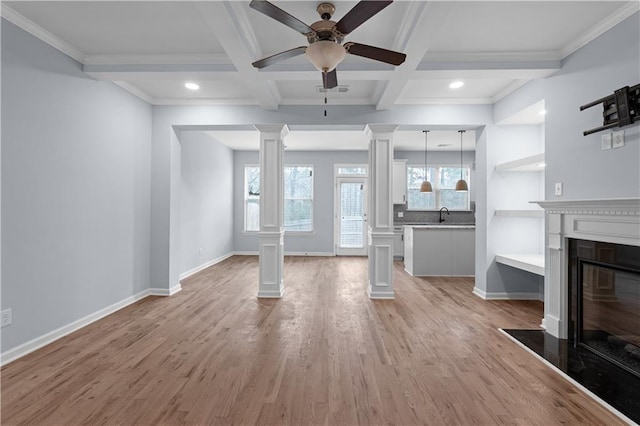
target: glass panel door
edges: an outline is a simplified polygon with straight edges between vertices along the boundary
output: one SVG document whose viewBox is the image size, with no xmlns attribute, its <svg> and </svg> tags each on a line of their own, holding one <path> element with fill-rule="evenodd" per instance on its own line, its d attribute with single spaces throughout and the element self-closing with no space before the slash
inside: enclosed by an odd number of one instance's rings
<svg viewBox="0 0 640 426">
<path fill-rule="evenodd" d="M 367 231 L 366 214 L 366 178 L 337 178 L 336 205 L 336 255 L 366 255 L 367 251 L 366 236 Z"/>
</svg>

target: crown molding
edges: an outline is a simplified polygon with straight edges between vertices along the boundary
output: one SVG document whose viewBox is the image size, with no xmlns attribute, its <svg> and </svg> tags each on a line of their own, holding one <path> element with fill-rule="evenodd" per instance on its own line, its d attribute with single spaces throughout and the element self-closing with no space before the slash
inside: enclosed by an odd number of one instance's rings
<svg viewBox="0 0 640 426">
<path fill-rule="evenodd" d="M 132 84 L 128 82 L 122 81 L 113 81 L 113 83 L 120 87 L 139 98 L 148 103 L 153 105 L 155 100 L 148 94 Z"/>
<path fill-rule="evenodd" d="M 626 4 L 579 36 L 577 39 L 560 49 L 558 53 L 562 56 L 563 59 L 612 28 L 621 22 L 640 10 L 640 2 L 636 0 L 637 1 L 631 1 Z"/>
<path fill-rule="evenodd" d="M 233 65 L 226 54 L 178 54 L 156 55 L 139 55 L 116 54 L 112 55 L 84 55 L 84 66 L 98 66 L 111 65 L 115 66 L 130 65 Z"/>
<path fill-rule="evenodd" d="M 529 79 L 522 79 L 518 80 L 515 80 L 505 87 L 496 93 L 492 98 L 492 103 L 496 103 L 505 97 L 518 89 L 523 86 L 531 80 Z"/>
<path fill-rule="evenodd" d="M 4 3 L 0 7 L 2 17 L 30 34 L 60 51 L 66 55 L 79 62 L 84 64 L 84 54 L 79 50 L 51 33 L 32 21 L 22 15 Z"/>
<path fill-rule="evenodd" d="M 398 98 L 395 103 L 397 105 L 462 105 L 485 104 L 493 104 L 494 102 L 492 98 L 486 98 L 480 97 L 482 98 Z"/>
<path fill-rule="evenodd" d="M 551 51 L 541 51 L 531 52 L 523 51 L 501 52 L 464 52 L 459 51 L 455 52 L 427 52 L 420 63 L 490 63 L 494 62 L 498 63 L 509 62 L 543 62 L 556 63 L 563 59 L 559 52 Z"/>
</svg>

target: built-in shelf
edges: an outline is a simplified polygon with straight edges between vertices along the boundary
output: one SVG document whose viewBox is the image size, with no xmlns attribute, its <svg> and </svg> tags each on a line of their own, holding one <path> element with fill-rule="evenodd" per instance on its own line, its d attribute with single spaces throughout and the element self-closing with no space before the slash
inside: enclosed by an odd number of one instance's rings
<svg viewBox="0 0 640 426">
<path fill-rule="evenodd" d="M 518 255 L 510 254 L 497 254 L 495 257 L 496 262 L 503 264 L 535 274 L 542 276 L 545 276 L 544 255 L 542 254 L 522 254 Z"/>
<path fill-rule="evenodd" d="M 495 216 L 512 217 L 521 217 L 540 218 L 544 218 L 544 211 L 540 209 L 536 210 L 512 210 L 506 209 L 508 210 L 495 210 Z"/>
<path fill-rule="evenodd" d="M 528 157 L 522 158 L 515 160 L 499 164 L 495 166 L 496 171 L 528 172 L 539 172 L 544 170 L 545 158 L 545 153 L 541 153 Z"/>
</svg>

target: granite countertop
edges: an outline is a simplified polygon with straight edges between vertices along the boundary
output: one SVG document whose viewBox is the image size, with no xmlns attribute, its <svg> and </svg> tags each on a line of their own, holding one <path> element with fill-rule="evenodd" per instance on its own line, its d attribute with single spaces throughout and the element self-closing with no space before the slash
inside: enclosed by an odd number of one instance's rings
<svg viewBox="0 0 640 426">
<path fill-rule="evenodd" d="M 475 229 L 475 225 L 471 224 L 412 224 L 403 224 L 406 226 L 416 229 Z"/>
</svg>

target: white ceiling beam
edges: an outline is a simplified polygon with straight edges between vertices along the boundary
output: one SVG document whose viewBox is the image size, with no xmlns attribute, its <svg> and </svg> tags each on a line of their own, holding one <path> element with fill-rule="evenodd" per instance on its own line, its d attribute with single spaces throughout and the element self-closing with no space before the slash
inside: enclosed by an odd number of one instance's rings
<svg viewBox="0 0 640 426">
<path fill-rule="evenodd" d="M 257 70 L 250 65 L 260 53 L 257 39 L 242 8 L 242 3 L 225 0 L 221 2 L 195 2 L 196 6 L 201 13 L 203 19 L 212 31 L 220 44 L 224 49 L 229 59 L 236 69 L 244 85 L 249 87 L 262 108 L 268 110 L 277 110 L 281 99 L 275 83 L 259 78 Z"/>
<path fill-rule="evenodd" d="M 441 12 L 436 13 L 437 8 L 430 7 L 431 2 L 413 2 L 408 9 L 403 23 L 394 44 L 395 50 L 403 51 L 407 56 L 405 63 L 395 69 L 393 78 L 379 87 L 376 105 L 376 110 L 384 110 L 389 109 L 393 106 L 411 77 L 420 64 L 429 47 L 429 42 L 438 31 L 444 21 L 443 16 L 439 16 L 445 8 L 440 8 Z"/>
</svg>

